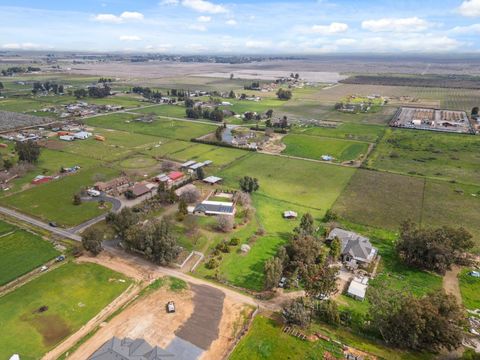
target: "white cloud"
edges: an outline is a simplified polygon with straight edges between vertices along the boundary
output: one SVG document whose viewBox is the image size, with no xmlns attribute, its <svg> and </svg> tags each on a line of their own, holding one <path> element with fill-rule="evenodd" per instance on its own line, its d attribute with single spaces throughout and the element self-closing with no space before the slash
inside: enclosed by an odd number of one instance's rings
<svg viewBox="0 0 480 360">
<path fill-rule="evenodd" d="M 214 14 L 225 13 L 227 12 L 227 10 L 224 6 L 215 4 L 209 1 L 203 0 L 182 0 L 182 5 L 195 11 L 205 13 L 210 13 Z"/>
<path fill-rule="evenodd" d="M 465 0 L 460 6 L 458 9 L 459 13 L 464 16 L 469 17 L 479 17 L 480 15 L 480 0 Z"/>
<path fill-rule="evenodd" d="M 93 17 L 93 20 L 98 22 L 109 23 L 115 23 L 117 24 L 122 23 L 128 21 L 141 21 L 144 19 L 144 15 L 142 13 L 125 11 L 126 12 L 124 12 L 118 16 L 113 14 L 98 14 Z"/>
<path fill-rule="evenodd" d="M 42 46 L 37 44 L 26 42 L 28 43 L 10 43 L 2 45 L 3 50 L 4 49 L 11 50 L 29 50 L 42 48 Z"/>
<path fill-rule="evenodd" d="M 343 38 L 335 41 L 335 44 L 341 46 L 350 46 L 355 44 L 356 42 L 356 40 L 351 38 Z"/>
<path fill-rule="evenodd" d="M 464 34 L 468 35 L 475 34 L 479 34 L 480 32 L 480 23 L 476 23 L 478 24 L 474 24 L 467 26 L 457 26 L 450 31 L 456 34 Z"/>
<path fill-rule="evenodd" d="M 179 0 L 162 0 L 160 3 L 160 5 L 167 5 L 165 6 L 172 5 L 177 5 L 179 4 Z"/>
<path fill-rule="evenodd" d="M 155 52 L 165 52 L 172 48 L 173 47 L 172 45 L 167 43 L 168 44 L 161 44 L 151 45 L 147 45 L 145 48 L 145 50 Z"/>
<path fill-rule="evenodd" d="M 230 19 L 225 22 L 227 25 L 233 26 L 237 25 L 237 21 L 233 19 Z"/>
<path fill-rule="evenodd" d="M 141 37 L 133 35 L 124 35 L 119 37 L 119 40 L 124 41 L 141 41 L 142 39 Z"/>
<path fill-rule="evenodd" d="M 192 30 L 201 31 L 203 32 L 207 30 L 207 27 L 205 25 L 199 24 L 192 24 L 187 27 Z"/>
<path fill-rule="evenodd" d="M 369 20 L 363 21 L 361 25 L 363 29 L 368 30 L 374 32 L 418 32 L 426 30 L 430 27 L 429 23 L 423 19 L 416 17 L 411 17 L 409 18 L 386 18 L 375 20 Z"/>
<path fill-rule="evenodd" d="M 198 23 L 199 22 L 207 23 L 210 22 L 212 18 L 209 16 L 199 16 L 197 19 Z"/>
<path fill-rule="evenodd" d="M 267 48 L 271 46 L 271 42 L 270 41 L 256 40 L 247 40 L 245 44 L 246 47 L 252 49 L 262 49 Z"/>
<path fill-rule="evenodd" d="M 310 33 L 323 34 L 334 34 L 346 32 L 349 28 L 347 24 L 343 23 L 333 22 L 331 24 L 327 25 L 315 25 L 308 29 L 306 32 Z"/>
</svg>

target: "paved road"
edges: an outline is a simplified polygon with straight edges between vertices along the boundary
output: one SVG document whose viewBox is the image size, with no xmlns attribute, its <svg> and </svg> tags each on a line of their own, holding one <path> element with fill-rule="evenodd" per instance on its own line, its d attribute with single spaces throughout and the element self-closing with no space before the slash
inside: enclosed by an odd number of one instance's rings
<svg viewBox="0 0 480 360">
<path fill-rule="evenodd" d="M 38 220 L 10 209 L 2 207 L 0 207 L 0 213 L 13 217 L 17 219 L 38 227 L 42 228 L 60 236 L 76 241 L 81 241 L 81 237 L 70 232 L 64 229 L 59 228 L 50 226 L 50 225 Z"/>
<path fill-rule="evenodd" d="M 118 199 L 104 195 L 94 198 L 90 197 L 81 199 L 82 201 L 93 202 L 97 202 L 102 200 L 108 202 L 112 204 L 112 208 L 111 211 L 118 212 L 122 207 L 122 202 Z M 71 228 L 67 230 L 72 233 L 79 233 L 87 228 L 104 220 L 107 214 L 104 214 L 89 220 L 81 224 Z"/>
</svg>

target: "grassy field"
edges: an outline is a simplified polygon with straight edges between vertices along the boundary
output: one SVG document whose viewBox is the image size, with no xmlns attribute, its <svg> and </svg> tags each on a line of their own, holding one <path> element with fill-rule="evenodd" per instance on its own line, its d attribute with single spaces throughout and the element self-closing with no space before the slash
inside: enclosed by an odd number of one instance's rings
<svg viewBox="0 0 480 360">
<path fill-rule="evenodd" d="M 296 133 L 315 136 L 337 138 L 351 140 L 356 140 L 368 142 L 375 142 L 378 138 L 382 136 L 385 130 L 385 126 L 360 124 L 352 123 L 340 123 L 337 127 L 333 128 L 321 127 L 305 127 L 307 128 L 297 127 L 292 130 Z"/>
<path fill-rule="evenodd" d="M 39 266 L 59 255 L 58 251 L 54 249 L 53 245 L 39 236 L 20 229 L 14 226 L 0 221 L 1 234 L 0 237 L 0 286 L 1 286 L 29 272 Z"/>
<path fill-rule="evenodd" d="M 76 206 L 72 204 L 73 195 L 80 191 L 81 188 L 90 185 L 94 183 L 94 175 L 101 174 L 108 178 L 116 175 L 118 170 L 103 167 L 82 170 L 78 173 L 34 187 L 28 190 L 5 197 L 1 201 L 3 204 L 39 218 L 45 221 L 56 221 L 59 225 L 70 226 L 77 225 L 96 216 L 100 215 L 106 211 L 98 208 L 98 204 L 94 202 L 86 202 Z"/>
<path fill-rule="evenodd" d="M 460 289 L 464 306 L 468 309 L 474 310 L 476 309 L 480 309 L 480 296 L 479 298 L 480 290 L 480 279 L 473 277 L 469 275 L 470 269 L 464 269 L 459 276 Z"/>
<path fill-rule="evenodd" d="M 333 156 L 336 162 L 342 162 L 351 160 L 355 160 L 368 152 L 368 143 L 338 139 L 328 138 L 324 138 L 316 136 L 312 136 L 291 134 L 283 138 L 283 143 L 288 147 L 281 153 L 288 155 L 300 157 L 320 160 L 323 154 Z"/>
<path fill-rule="evenodd" d="M 341 348 L 337 345 L 321 341 L 312 343 L 307 341 L 303 341 L 297 338 L 282 332 L 281 326 L 273 320 L 262 316 L 258 316 L 254 320 L 251 328 L 247 335 L 238 344 L 229 360 L 240 360 L 247 359 L 251 360 L 270 359 L 307 359 L 311 360 L 316 359 L 324 359 L 323 355 L 325 351 L 335 354 L 337 358 L 343 358 Z"/>
<path fill-rule="evenodd" d="M 160 119 L 155 120 L 153 123 L 144 123 L 131 121 L 135 116 L 128 114 L 114 114 L 110 115 L 97 117 L 87 119 L 87 123 L 92 126 L 128 131 L 128 132 L 162 137 L 188 141 L 193 138 L 215 131 L 216 125 L 203 124 L 198 122 Z"/>
<path fill-rule="evenodd" d="M 480 158 L 480 140 L 477 136 L 438 133 L 434 132 L 396 129 L 388 129 L 384 137 L 370 157 L 367 164 L 371 168 L 407 174 L 417 175 L 446 180 L 453 180 L 466 183 L 480 184 L 480 169 L 478 165 Z"/>
<path fill-rule="evenodd" d="M 29 360 L 38 359 L 62 340 L 76 331 L 114 299 L 129 286 L 130 280 L 119 274 L 108 269 L 95 264 L 84 264 L 80 265 L 68 263 L 43 275 L 12 292 L 0 298 L 0 320 L 1 328 L 9 331 L 3 331 L 0 340 L 0 354 L 1 358 L 7 358 L 17 352 L 22 359 Z M 40 307 L 47 307 L 46 311 L 40 312 Z"/>
<path fill-rule="evenodd" d="M 335 203 L 334 209 L 342 218 L 355 223 L 363 224 L 397 230 L 401 222 L 407 219 L 419 222 L 421 218 L 423 192 L 424 188 L 424 180 L 417 178 L 392 174 L 359 169 L 352 178 L 348 186 Z"/>
<path fill-rule="evenodd" d="M 175 118 L 186 118 L 186 109 L 184 106 L 174 105 L 158 105 L 156 106 L 152 106 L 141 109 L 135 110 L 135 113 L 146 114 L 153 114 L 157 115 L 170 117 Z"/>
<path fill-rule="evenodd" d="M 281 200 L 292 205 L 297 205 L 318 210 L 322 213 L 329 209 L 340 193 L 344 188 L 355 171 L 354 169 L 294 159 L 289 159 L 261 154 L 251 154 L 234 163 L 221 172 L 219 176 L 224 177 L 227 185 L 237 188 L 239 179 L 246 175 L 258 178 L 260 187 L 258 193 L 274 199 Z"/>
<path fill-rule="evenodd" d="M 209 160 L 213 161 L 213 166 L 223 166 L 229 164 L 239 158 L 243 156 L 248 155 L 248 152 L 240 149 L 235 149 L 222 147 L 218 147 L 209 145 L 201 144 L 196 144 L 183 150 L 170 154 L 170 158 L 181 161 L 193 160 L 198 161 L 202 161 Z"/>
<path fill-rule="evenodd" d="M 423 226 L 432 227 L 447 225 L 455 227 L 464 226 L 474 237 L 476 244 L 474 252 L 478 253 L 480 249 L 480 227 L 477 220 L 477 216 L 480 209 L 480 186 L 457 184 L 435 180 L 427 180 L 416 177 L 366 170 L 358 170 L 351 180 L 348 186 L 335 203 L 334 209 L 343 219 L 356 223 L 394 230 L 398 230 L 401 222 L 410 219 Z"/>
</svg>

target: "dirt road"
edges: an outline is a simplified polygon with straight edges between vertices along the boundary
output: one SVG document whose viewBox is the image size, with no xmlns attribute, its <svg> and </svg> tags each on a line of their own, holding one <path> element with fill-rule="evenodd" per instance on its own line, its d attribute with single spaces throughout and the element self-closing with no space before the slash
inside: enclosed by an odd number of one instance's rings
<svg viewBox="0 0 480 360">
<path fill-rule="evenodd" d="M 454 264 L 451 269 L 446 272 L 443 278 L 443 288 L 447 294 L 454 295 L 460 305 L 462 304 L 462 299 L 459 284 L 458 276 L 462 268 Z"/>
</svg>

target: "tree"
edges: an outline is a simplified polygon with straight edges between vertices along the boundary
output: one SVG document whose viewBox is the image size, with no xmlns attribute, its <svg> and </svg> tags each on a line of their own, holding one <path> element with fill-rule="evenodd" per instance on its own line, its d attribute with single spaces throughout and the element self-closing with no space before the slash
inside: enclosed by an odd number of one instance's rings
<svg viewBox="0 0 480 360">
<path fill-rule="evenodd" d="M 419 298 L 411 294 L 380 286 L 371 289 L 369 293 L 369 312 L 372 327 L 377 330 L 388 344 L 402 348 L 406 348 L 418 351 L 429 351 L 436 352 L 444 348 L 448 350 L 456 349 L 461 345 L 463 337 L 464 315 L 460 307 L 452 295 L 447 295 L 442 291 L 436 291 Z"/>
<path fill-rule="evenodd" d="M 265 114 L 268 119 L 271 119 L 273 115 L 273 111 L 274 110 L 271 109 L 267 110 Z"/>
<path fill-rule="evenodd" d="M 287 258 L 285 261 L 285 269 L 291 274 L 298 271 L 301 276 L 313 276 L 308 274 L 308 268 L 311 266 L 324 263 L 326 256 L 322 242 L 312 236 L 304 234 L 297 234 L 293 236 L 285 247 Z"/>
<path fill-rule="evenodd" d="M 195 187 L 192 187 L 185 190 L 180 196 L 180 200 L 182 201 L 182 200 L 186 202 L 188 204 L 196 203 L 199 199 L 200 198 L 200 194 L 199 190 Z"/>
<path fill-rule="evenodd" d="M 2 82 L 0 82 L 0 90 L 4 89 L 4 86 Z"/>
<path fill-rule="evenodd" d="M 325 214 L 324 218 L 323 219 L 324 222 L 336 221 L 338 219 L 338 215 L 331 209 L 328 209 Z"/>
<path fill-rule="evenodd" d="M 75 91 L 74 89 L 73 95 L 78 99 L 83 98 L 88 96 L 88 92 L 84 89 L 76 89 Z"/>
<path fill-rule="evenodd" d="M 32 164 L 37 162 L 40 155 L 40 149 L 39 145 L 34 142 L 29 140 L 30 141 L 20 142 L 16 142 L 15 147 L 15 151 L 17 152 L 19 159 L 19 161 L 23 161 L 28 163 L 32 163 Z"/>
<path fill-rule="evenodd" d="M 254 113 L 250 111 L 249 112 L 245 112 L 244 115 L 244 119 L 245 121 L 249 121 L 253 120 L 254 116 Z"/>
<path fill-rule="evenodd" d="M 76 193 L 78 194 L 74 194 L 73 199 L 73 205 L 77 205 L 75 206 L 81 205 L 82 201 L 80 194 Z"/>
<path fill-rule="evenodd" d="M 309 213 L 306 213 L 302 215 L 302 217 L 299 226 L 294 229 L 294 232 L 298 234 L 307 235 L 312 235 L 315 233 L 314 220 L 313 216 Z"/>
<path fill-rule="evenodd" d="M 308 300 L 304 298 L 298 298 L 291 301 L 288 305 L 284 307 L 282 313 L 285 320 L 288 324 L 292 324 L 297 325 L 301 327 L 306 327 L 310 324 L 312 316 L 312 310 L 310 304 Z"/>
<path fill-rule="evenodd" d="M 196 173 L 197 179 L 202 180 L 205 178 L 205 173 L 203 167 L 200 167 L 196 169 Z"/>
<path fill-rule="evenodd" d="M 280 126 L 283 130 L 284 129 L 288 128 L 289 124 L 288 126 L 288 120 L 287 116 L 283 116 L 281 120 L 280 121 Z"/>
<path fill-rule="evenodd" d="M 222 110 L 217 107 L 210 113 L 210 115 L 209 119 L 216 122 L 223 122 L 224 118 L 224 114 Z"/>
<path fill-rule="evenodd" d="M 247 176 L 244 176 L 244 177 L 240 179 L 239 184 L 241 189 L 246 193 L 252 193 L 258 190 L 259 188 L 258 179 Z"/>
<path fill-rule="evenodd" d="M 339 258 L 341 254 L 341 244 L 340 240 L 336 237 L 331 241 L 330 245 L 330 249 L 329 254 L 331 258 L 333 261 L 337 261 Z"/>
<path fill-rule="evenodd" d="M 228 97 L 232 99 L 235 99 L 236 97 L 236 95 L 234 91 L 232 89 L 229 93 Z"/>
<path fill-rule="evenodd" d="M 159 223 L 158 221 L 140 225 L 135 225 L 131 227 L 125 232 L 124 243 L 128 249 L 137 251 L 145 255 L 147 259 L 159 265 L 167 265 L 174 261 L 178 256 L 181 250 L 177 243 L 177 238 L 169 220 L 163 219 Z"/>
<path fill-rule="evenodd" d="M 305 268 L 303 275 L 304 285 L 307 296 L 314 297 L 327 297 L 331 294 L 336 291 L 337 286 L 336 284 L 336 280 L 339 268 L 334 266 L 330 266 L 326 261 L 321 264 L 311 264 Z"/>
<path fill-rule="evenodd" d="M 473 117 L 477 117 L 479 114 L 479 107 L 473 107 L 471 112 L 471 116 Z M 0 88 L 1 90 L 1 86 Z"/>
<path fill-rule="evenodd" d="M 292 98 L 292 94 L 291 90 L 286 90 L 282 88 L 281 88 L 277 91 L 277 95 L 278 99 L 283 100 L 289 100 Z"/>
<path fill-rule="evenodd" d="M 233 216 L 225 215 L 218 215 L 216 219 L 216 228 L 220 231 L 227 233 L 233 230 L 234 222 Z"/>
<path fill-rule="evenodd" d="M 139 216 L 133 212 L 131 208 L 125 207 L 117 214 L 110 212 L 106 218 L 106 222 L 112 225 L 116 234 L 123 238 L 127 230 L 139 222 Z"/>
<path fill-rule="evenodd" d="M 193 99 L 189 98 L 186 98 L 185 101 L 185 107 L 188 108 L 193 108 L 195 103 Z"/>
<path fill-rule="evenodd" d="M 230 75 L 230 80 L 233 80 L 234 79 L 234 75 L 232 72 Z"/>
<path fill-rule="evenodd" d="M 450 266 L 458 261 L 464 253 L 470 250 L 474 245 L 471 234 L 462 228 L 455 229 L 447 226 L 435 229 L 418 229 L 414 223 L 410 221 L 405 221 L 401 226 L 400 233 L 400 237 L 396 245 L 396 249 L 399 256 L 404 262 L 411 266 L 433 271 L 443 274 Z"/>
<path fill-rule="evenodd" d="M 82 235 L 82 244 L 85 249 L 95 255 L 98 255 L 103 249 L 102 243 L 104 238 L 104 233 L 96 229 L 92 228 L 87 228 Z"/>
<path fill-rule="evenodd" d="M 314 311 L 315 315 L 319 320 L 324 322 L 328 324 L 336 326 L 340 323 L 340 316 L 337 304 L 334 300 L 324 300 L 323 301 L 319 301 L 315 303 Z"/>
<path fill-rule="evenodd" d="M 274 257 L 269 259 L 265 262 L 264 269 L 265 276 L 264 287 L 265 290 L 270 290 L 278 286 L 278 284 L 282 276 L 283 270 L 283 265 L 281 259 L 276 257 Z"/>
<path fill-rule="evenodd" d="M 267 119 L 265 123 L 265 125 L 268 129 L 269 128 L 273 127 L 273 125 L 270 119 Z"/>
<path fill-rule="evenodd" d="M 224 128 L 223 126 L 218 126 L 215 131 L 215 137 L 218 142 L 221 142 L 223 138 L 223 134 Z"/>
<path fill-rule="evenodd" d="M 186 201 L 182 199 L 180 199 L 178 206 L 177 218 L 182 222 L 186 215 L 188 215 L 188 210 Z"/>
</svg>

